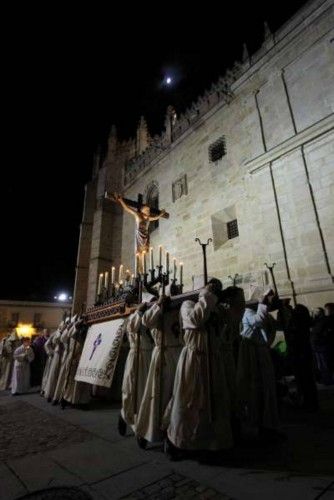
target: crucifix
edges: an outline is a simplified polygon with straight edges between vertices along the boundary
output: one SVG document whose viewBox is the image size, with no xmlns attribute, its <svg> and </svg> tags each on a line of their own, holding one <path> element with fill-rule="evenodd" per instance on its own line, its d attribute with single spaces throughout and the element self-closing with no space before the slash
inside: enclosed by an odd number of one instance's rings
<svg viewBox="0 0 334 500">
<path fill-rule="evenodd" d="M 120 204 L 124 210 L 134 216 L 136 221 L 135 240 L 135 254 L 141 255 L 144 251 L 148 254 L 150 246 L 149 226 L 150 222 L 155 221 L 161 218 L 169 218 L 169 214 L 164 209 L 162 210 L 155 208 L 143 203 L 143 194 L 138 194 L 138 200 L 136 201 L 124 198 L 120 194 L 114 193 L 111 195 L 105 192 L 105 198 L 110 199 Z M 141 270 L 142 263 L 141 259 L 139 259 L 139 266 Z"/>
</svg>

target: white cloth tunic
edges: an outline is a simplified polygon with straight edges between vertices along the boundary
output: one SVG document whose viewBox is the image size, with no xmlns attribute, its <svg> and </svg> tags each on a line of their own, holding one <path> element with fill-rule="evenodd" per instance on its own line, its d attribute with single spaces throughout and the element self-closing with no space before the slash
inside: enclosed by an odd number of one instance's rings
<svg viewBox="0 0 334 500">
<path fill-rule="evenodd" d="M 0 391 L 3 390 L 9 389 L 11 384 L 12 374 L 14 362 L 13 354 L 15 350 L 19 345 L 20 341 L 15 331 L 0 341 Z"/>
<path fill-rule="evenodd" d="M 243 325 L 243 329 L 241 333 L 242 339 L 240 346 L 237 373 L 237 387 L 238 399 L 241 415 L 249 420 L 253 425 L 274 429 L 278 427 L 279 423 L 277 403 L 275 377 L 273 365 L 269 349 L 274 338 L 276 329 L 274 320 L 268 312 L 267 306 L 260 303 L 256 312 L 249 308 L 246 308 L 242 321 Z"/>
<path fill-rule="evenodd" d="M 163 414 L 169 401 L 172 396 L 175 373 L 178 360 L 182 348 L 181 339 L 181 333 L 175 336 L 175 326 L 179 329 L 179 319 L 177 311 L 164 314 L 160 305 L 155 304 L 143 313 L 142 323 L 145 327 L 149 328 L 155 344 L 152 354 L 149 371 L 143 396 L 140 407 L 136 424 L 136 433 L 150 442 L 160 441 L 163 436 L 161 428 Z"/>
<path fill-rule="evenodd" d="M 33 351 L 30 346 L 26 347 L 22 345 L 16 349 L 13 354 L 14 362 L 13 372 L 12 376 L 11 389 L 12 394 L 16 394 L 25 393 L 29 391 L 30 387 L 30 364 L 33 360 L 35 356 Z"/>
<path fill-rule="evenodd" d="M 87 328 L 83 326 L 80 320 L 75 323 L 73 330 L 72 328 L 69 335 L 69 350 L 66 362 L 65 373 L 65 382 L 64 386 L 63 397 L 68 403 L 75 404 L 88 404 L 91 398 L 91 393 L 92 385 L 84 382 L 76 381 L 75 377 L 81 356 L 87 332 Z"/>
<path fill-rule="evenodd" d="M 229 310 L 224 308 L 223 304 L 218 304 L 216 310 L 219 325 L 220 339 L 220 348 L 224 365 L 225 377 L 228 389 L 231 408 L 231 410 L 235 415 L 237 411 L 237 386 L 236 388 L 237 370 L 234 354 L 234 343 L 240 335 L 240 323 L 232 319 Z"/>
<path fill-rule="evenodd" d="M 60 338 L 61 354 L 60 359 L 60 363 L 58 377 L 56 386 L 52 397 L 54 402 L 59 402 L 64 392 L 66 377 L 66 364 L 69 352 L 69 341 L 71 332 L 74 330 L 75 326 L 71 322 L 63 331 Z"/>
<path fill-rule="evenodd" d="M 41 385 L 41 394 L 44 394 L 45 389 L 48 378 L 50 371 L 53 356 L 55 347 L 54 342 L 54 337 L 56 333 L 56 331 L 50 335 L 50 336 L 44 345 L 44 349 L 47 355 L 47 359 L 44 370 Z"/>
<path fill-rule="evenodd" d="M 143 394 L 149 369 L 152 350 L 152 344 L 146 329 L 142 324 L 142 312 L 136 310 L 129 318 L 127 325 L 127 335 L 129 342 L 130 349 L 126 361 L 122 385 L 122 406 L 121 413 L 123 418 L 128 425 L 134 426 L 136 418 L 135 412 L 138 412 Z M 137 347 L 137 336 L 140 335 L 140 343 L 139 354 Z M 137 409 L 135 409 L 135 399 L 137 400 Z M 137 398 L 135 398 L 135 394 L 137 389 Z"/>
<path fill-rule="evenodd" d="M 60 343 L 60 339 L 63 329 L 63 328 L 57 330 L 53 338 L 53 343 L 54 349 L 50 368 L 48 376 L 45 387 L 44 397 L 48 399 L 53 397 L 57 383 L 60 366 L 60 359 L 62 346 Z"/>
<path fill-rule="evenodd" d="M 223 362 L 217 348 L 215 339 L 210 336 L 211 352 L 211 386 L 209 381 L 208 352 L 208 331 L 205 327 L 205 323 L 214 309 L 217 301 L 217 296 L 205 289 L 200 292 L 199 299 L 197 303 L 188 300 L 183 303 L 180 310 L 184 332 L 184 341 L 185 345 L 181 352 L 177 367 L 172 398 L 167 408 L 165 416 L 169 424 L 167 431 L 169 440 L 177 447 L 183 449 L 195 449 L 216 450 L 229 448 L 233 445 L 228 400 L 228 392 L 226 387 Z"/>
</svg>

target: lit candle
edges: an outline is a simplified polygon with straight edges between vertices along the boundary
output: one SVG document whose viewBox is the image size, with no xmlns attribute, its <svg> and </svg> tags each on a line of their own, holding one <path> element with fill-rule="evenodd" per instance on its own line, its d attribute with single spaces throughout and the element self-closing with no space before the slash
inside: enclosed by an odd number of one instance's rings
<svg viewBox="0 0 334 500">
<path fill-rule="evenodd" d="M 136 285 L 135 284 L 135 274 L 132 274 L 131 278 L 132 276 L 132 286 Z"/>
<path fill-rule="evenodd" d="M 166 255 L 166 272 L 168 275 L 169 271 L 169 253 L 167 250 Z"/>
<path fill-rule="evenodd" d="M 176 263 L 176 258 L 173 258 L 173 278 L 175 281 L 176 277 L 176 272 L 177 268 Z"/>
<path fill-rule="evenodd" d="M 154 268 L 154 262 L 153 251 L 153 247 L 150 247 L 150 269 L 153 270 Z"/>
<path fill-rule="evenodd" d="M 131 274 L 129 269 L 126 270 L 126 275 L 125 280 L 127 281 L 131 280 L 130 279 Z"/>
<path fill-rule="evenodd" d="M 107 290 L 108 288 L 109 274 L 107 270 L 104 274 L 104 286 Z"/>
<path fill-rule="evenodd" d="M 98 292 L 96 293 L 101 294 L 102 290 L 103 278 L 103 273 L 100 273 L 99 275 L 98 288 Z"/>
<path fill-rule="evenodd" d="M 183 264 L 184 263 L 180 262 L 180 285 L 183 285 Z"/>
<path fill-rule="evenodd" d="M 111 283 L 114 284 L 115 282 L 115 268 L 116 267 L 112 266 L 111 271 Z"/>
<path fill-rule="evenodd" d="M 144 250 L 142 253 L 142 263 L 143 273 L 146 274 L 146 253 Z"/>
<path fill-rule="evenodd" d="M 136 253 L 135 262 L 135 276 L 137 276 L 139 271 L 139 253 Z"/>
<path fill-rule="evenodd" d="M 118 282 L 120 283 L 123 279 L 123 265 L 121 264 L 119 268 L 119 277 Z"/>
<path fill-rule="evenodd" d="M 159 266 L 163 265 L 162 264 L 162 245 L 159 245 Z"/>
</svg>

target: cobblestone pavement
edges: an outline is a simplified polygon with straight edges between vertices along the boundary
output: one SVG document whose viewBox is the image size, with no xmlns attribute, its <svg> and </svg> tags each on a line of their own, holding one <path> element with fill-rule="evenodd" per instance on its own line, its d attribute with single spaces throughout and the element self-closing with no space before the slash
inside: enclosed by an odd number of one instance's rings
<svg viewBox="0 0 334 500">
<path fill-rule="evenodd" d="M 37 394 L 29 394 L 13 398 L 8 394 L 0 394 L 0 500 L 94 500 L 187 499 L 256 500 L 260 498 L 275 500 L 334 500 L 334 387 L 320 391 L 321 412 L 309 414 L 286 405 L 281 408 L 282 425 L 288 439 L 275 444 L 263 442 L 246 433 L 243 440 L 231 453 L 219 455 L 201 454 L 195 456 L 185 455 L 183 460 L 170 461 L 159 446 L 149 446 L 146 451 L 139 448 L 130 430 L 124 438 L 117 431 L 119 408 L 108 404 L 92 405 L 89 412 L 69 408 L 63 411 L 57 406 L 52 406 Z"/>
<path fill-rule="evenodd" d="M 138 500 L 142 499 L 155 500 L 186 499 L 201 500 L 233 500 L 231 497 L 202 484 L 197 481 L 179 474 L 173 473 L 160 480 L 149 485 L 134 492 L 130 495 L 122 498 L 125 500 Z"/>
<path fill-rule="evenodd" d="M 56 488 L 51 488 L 25 495 L 16 500 L 92 500 L 92 497 L 88 493 L 84 492 L 80 489 L 75 487 L 60 487 Z"/>
<path fill-rule="evenodd" d="M 23 401 L 14 401 L 6 405 L 0 404 L 0 461 L 15 458 L 56 448 L 62 445 L 68 445 L 74 443 L 82 442 L 90 438 L 91 434 L 79 427 L 73 425 L 51 415 Z"/>
</svg>

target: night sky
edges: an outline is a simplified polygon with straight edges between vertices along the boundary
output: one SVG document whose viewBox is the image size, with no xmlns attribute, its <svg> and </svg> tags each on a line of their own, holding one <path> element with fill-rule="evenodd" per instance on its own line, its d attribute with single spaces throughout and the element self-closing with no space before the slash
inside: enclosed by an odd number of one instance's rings
<svg viewBox="0 0 334 500">
<path fill-rule="evenodd" d="M 52 300 L 59 291 L 73 292 L 74 276 L 85 183 L 90 179 L 93 155 L 99 144 L 104 145 L 111 126 L 115 122 L 120 138 L 134 135 L 140 116 L 145 115 L 152 135 L 161 131 L 167 105 L 172 103 L 179 114 L 236 60 L 241 58 L 243 41 L 247 43 L 250 53 L 255 52 L 263 40 L 263 21 L 267 20 L 273 31 L 291 17 L 306 1 L 267 2 L 264 8 L 259 0 L 255 0 L 246 7 L 237 2 L 232 6 L 203 4 L 201 8 L 183 4 L 184 13 L 182 17 L 175 3 L 153 4 L 149 12 L 135 11 L 131 3 L 115 10 L 90 3 L 85 8 L 82 1 L 76 11 L 46 3 L 47 7 L 32 7 L 31 1 L 25 6 L 16 5 L 2 17 L 6 32 L 3 48 L 2 75 L 2 121 L 3 147 L 1 177 L 1 262 L 0 299 Z M 176 78 L 175 84 L 168 88 L 162 83 L 167 73 Z"/>
</svg>

